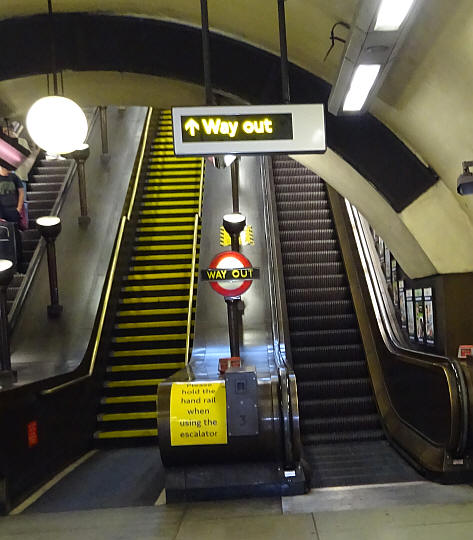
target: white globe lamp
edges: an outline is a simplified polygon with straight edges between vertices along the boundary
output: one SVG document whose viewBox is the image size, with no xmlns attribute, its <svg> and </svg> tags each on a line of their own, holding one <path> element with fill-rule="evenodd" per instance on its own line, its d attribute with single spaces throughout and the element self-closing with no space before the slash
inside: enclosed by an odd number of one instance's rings
<svg viewBox="0 0 473 540">
<path fill-rule="evenodd" d="M 80 147 L 86 139 L 88 128 L 86 116 L 80 107 L 73 100 L 60 96 L 49 96 L 37 100 L 29 110 L 26 119 L 27 130 L 35 143 L 41 148 L 51 154 L 55 155 L 69 153 Z"/>
</svg>

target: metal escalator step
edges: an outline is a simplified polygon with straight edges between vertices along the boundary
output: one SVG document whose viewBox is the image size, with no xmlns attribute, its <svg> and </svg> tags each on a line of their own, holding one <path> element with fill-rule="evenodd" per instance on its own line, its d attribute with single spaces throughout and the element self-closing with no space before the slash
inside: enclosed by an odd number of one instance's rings
<svg viewBox="0 0 473 540">
<path fill-rule="evenodd" d="M 276 192 L 276 198 L 277 204 L 284 203 L 292 203 L 297 206 L 301 201 L 319 202 L 324 201 L 322 202 L 326 203 L 326 198 L 325 192 L 321 191 L 317 191 L 296 191 L 284 192 L 282 191 Z M 327 205 L 325 204 L 322 206 L 324 207 Z"/>
<path fill-rule="evenodd" d="M 155 394 L 149 395 L 130 395 L 126 396 L 104 397 L 101 398 L 101 403 L 107 405 L 117 404 L 136 403 L 155 403 L 157 398 Z"/>
<path fill-rule="evenodd" d="M 286 291 L 290 290 L 314 288 L 319 288 L 323 287 L 330 288 L 340 288 L 348 286 L 346 275 L 342 273 L 327 274 L 317 273 L 316 274 L 304 275 L 296 275 L 294 276 L 290 275 L 285 278 Z"/>
<path fill-rule="evenodd" d="M 146 322 L 124 323 L 119 323 L 115 324 L 114 329 L 116 331 L 128 332 L 137 331 L 156 331 L 158 332 L 163 329 L 174 327 L 181 327 L 186 328 L 187 324 L 187 318 L 183 318 L 180 320 L 157 320 Z"/>
<path fill-rule="evenodd" d="M 287 241 L 281 240 L 281 248 L 285 256 L 292 253 L 303 253 L 305 254 L 309 252 L 338 253 L 338 257 L 341 257 L 338 247 L 338 242 L 335 240 L 318 240 L 300 238 L 302 239 Z M 304 236 L 303 232 L 300 236 Z"/>
<path fill-rule="evenodd" d="M 325 231 L 329 231 L 336 235 L 335 230 L 332 219 L 292 219 L 294 220 L 289 219 L 285 220 L 279 220 L 278 225 L 279 223 L 280 237 L 285 233 L 290 233 L 293 231 L 310 230 L 319 231 L 317 232 Z"/>
<path fill-rule="evenodd" d="M 172 347 L 174 348 L 150 349 L 136 349 L 111 351 L 110 354 L 111 357 L 138 357 L 143 356 L 147 357 L 152 356 L 159 356 L 170 355 L 185 354 L 185 347 Z"/>
<path fill-rule="evenodd" d="M 132 420 L 153 419 L 157 419 L 157 412 L 156 411 L 152 412 L 139 412 L 117 413 L 102 413 L 97 415 L 97 420 L 102 422 L 124 420 Z"/>
<path fill-rule="evenodd" d="M 132 364 L 127 364 L 107 366 L 106 372 L 127 372 L 159 370 L 173 369 L 178 370 L 185 366 L 185 362 L 173 362 L 154 363 L 150 363 Z"/>
<path fill-rule="evenodd" d="M 276 186 L 279 182 L 277 181 L 281 180 L 285 184 L 289 178 L 293 181 L 299 185 L 305 183 L 312 184 L 317 180 L 317 176 L 312 173 L 305 173 L 301 171 L 296 171 L 289 169 L 285 168 L 280 170 L 273 170 L 273 175 Z"/>
<path fill-rule="evenodd" d="M 142 335 L 136 335 L 120 336 L 112 338 L 112 343 L 131 343 L 135 342 L 139 343 L 165 341 L 178 341 L 183 340 L 185 341 L 186 337 L 186 333 L 181 333 L 177 334 L 164 334 Z"/>
<path fill-rule="evenodd" d="M 337 240 L 335 229 L 324 229 L 312 227 L 302 227 L 298 226 L 290 230 L 280 230 L 280 242 L 294 242 L 302 239 L 313 240 L 321 240 L 328 241 Z M 302 223 L 311 224 L 310 220 Z"/>
<path fill-rule="evenodd" d="M 335 410 L 339 415 L 376 413 L 376 406 L 372 396 L 360 396 L 349 398 L 313 399 L 301 400 L 299 403 L 299 410 L 301 418 L 308 418 L 328 416 L 332 416 Z"/>
<path fill-rule="evenodd" d="M 307 276 L 330 275 L 338 275 L 342 274 L 345 275 L 343 262 L 340 260 L 336 262 L 304 263 L 305 262 L 285 263 L 284 266 L 284 277 L 287 279 L 293 276 Z"/>
<path fill-rule="evenodd" d="M 356 328 L 358 323 L 355 314 L 339 314 L 335 315 L 324 315 L 302 316 L 298 317 L 294 316 L 289 319 L 289 325 L 290 331 L 299 331 L 320 329 L 333 329 Z"/>
<path fill-rule="evenodd" d="M 283 252 L 282 257 L 284 267 L 288 264 L 329 263 L 338 263 L 342 261 L 340 252 L 338 250 L 326 251 L 317 251 L 301 252 L 296 251 L 296 247 L 294 246 L 291 252 Z"/>
<path fill-rule="evenodd" d="M 292 353 L 294 364 L 301 363 L 306 363 L 315 361 L 326 362 L 338 362 L 364 360 L 365 358 L 363 346 L 360 344 L 348 344 L 344 345 L 326 345 L 307 347 L 292 347 Z"/>
<path fill-rule="evenodd" d="M 375 431 L 380 429 L 379 416 L 375 413 L 373 414 L 365 414 L 341 416 L 314 418 L 301 420 L 301 430 L 303 435 L 313 433 L 331 433 L 351 431 Z"/>
<path fill-rule="evenodd" d="M 357 379 L 352 379 L 316 381 L 299 381 L 298 386 L 298 392 L 301 400 L 310 399 L 322 399 L 342 397 L 343 398 L 351 397 L 370 396 L 372 391 L 369 378 L 359 378 Z"/>
<path fill-rule="evenodd" d="M 303 192 L 308 193 L 312 193 L 316 192 L 319 196 L 326 193 L 324 184 L 318 181 L 306 182 L 295 182 L 292 175 L 286 175 L 279 175 L 276 179 L 275 185 L 275 189 L 276 193 L 298 193 Z"/>
<path fill-rule="evenodd" d="M 157 378 L 155 379 L 144 379 L 138 380 L 140 379 L 130 380 L 122 380 L 104 381 L 104 387 L 109 388 L 139 387 L 143 387 L 156 386 L 166 379 L 162 378 Z"/>
<path fill-rule="evenodd" d="M 353 305 L 351 300 L 335 300 L 333 301 L 309 301 L 287 302 L 287 308 L 289 317 L 296 316 L 313 315 L 320 316 L 324 315 L 351 314 L 353 313 Z"/>
<path fill-rule="evenodd" d="M 356 327 L 356 329 L 310 330 L 312 331 L 293 331 L 290 335 L 291 345 L 294 347 L 307 347 L 314 346 L 335 345 L 340 346 L 354 344 L 359 344 L 361 341 L 359 331 Z"/>
<path fill-rule="evenodd" d="M 365 362 L 361 360 L 346 362 L 320 362 L 316 361 L 308 363 L 299 363 L 294 366 L 295 373 L 298 381 L 314 381 L 327 380 L 348 379 L 367 378 L 369 375 L 367 367 Z"/>
<path fill-rule="evenodd" d="M 320 301 L 328 301 L 351 300 L 351 295 L 350 291 L 347 286 L 337 287 L 300 288 L 288 288 L 286 285 L 286 297 L 288 302 L 309 301 L 307 302 Z"/>
<path fill-rule="evenodd" d="M 281 246 L 285 252 L 287 247 L 290 251 L 294 251 L 291 246 L 302 246 L 303 243 L 308 245 L 304 250 L 320 249 L 329 250 L 334 250 L 339 249 L 338 241 L 336 237 L 333 233 L 333 231 L 303 230 L 297 230 L 297 229 L 290 232 L 288 231 L 283 232 L 280 236 Z"/>
<path fill-rule="evenodd" d="M 384 439 L 384 433 L 381 428 L 376 430 L 356 431 L 347 431 L 332 433 L 325 433 L 307 434 L 302 437 L 302 442 L 304 446 L 318 445 L 320 444 L 334 442 L 340 443 L 345 442 L 351 442 L 372 441 Z"/>
<path fill-rule="evenodd" d="M 307 220 L 325 220 L 331 218 L 331 212 L 329 208 L 315 208 L 308 208 L 304 209 L 300 208 L 294 209 L 290 208 L 284 209 L 278 209 L 278 219 L 280 222 L 289 221 L 297 221 L 298 219 Z M 287 206 L 287 203 L 284 204 Z"/>
<path fill-rule="evenodd" d="M 329 203 L 325 200 L 309 200 L 306 199 L 295 202 L 283 201 L 277 203 L 278 209 L 284 216 L 284 212 L 296 211 L 299 212 L 310 212 L 317 211 L 322 213 L 326 212 L 330 215 Z"/>
</svg>

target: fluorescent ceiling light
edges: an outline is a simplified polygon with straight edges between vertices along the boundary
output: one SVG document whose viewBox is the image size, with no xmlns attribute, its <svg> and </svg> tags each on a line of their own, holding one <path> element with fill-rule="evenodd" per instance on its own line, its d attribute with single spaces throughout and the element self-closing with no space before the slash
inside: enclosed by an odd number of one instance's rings
<svg viewBox="0 0 473 540">
<path fill-rule="evenodd" d="M 383 0 L 379 9 L 377 18 L 374 29 L 376 31 L 397 31 L 406 17 L 412 5 L 414 0 Z"/>
<path fill-rule="evenodd" d="M 352 81 L 343 106 L 343 111 L 357 111 L 361 110 L 381 68 L 381 64 L 361 64 L 356 69 L 353 76 Z"/>
</svg>

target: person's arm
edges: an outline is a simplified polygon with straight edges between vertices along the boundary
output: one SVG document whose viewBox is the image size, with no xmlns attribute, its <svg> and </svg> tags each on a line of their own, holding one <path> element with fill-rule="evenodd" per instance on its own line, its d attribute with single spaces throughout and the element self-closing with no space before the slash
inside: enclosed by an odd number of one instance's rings
<svg viewBox="0 0 473 540">
<path fill-rule="evenodd" d="M 24 188 L 22 187 L 23 188 L 18 188 L 18 199 L 17 210 L 19 214 L 23 206 L 24 200 Z"/>
</svg>

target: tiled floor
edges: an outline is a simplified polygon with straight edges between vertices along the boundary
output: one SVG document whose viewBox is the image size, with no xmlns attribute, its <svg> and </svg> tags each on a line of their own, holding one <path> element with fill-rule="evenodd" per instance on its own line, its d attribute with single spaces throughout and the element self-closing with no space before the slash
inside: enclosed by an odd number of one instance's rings
<svg viewBox="0 0 473 540">
<path fill-rule="evenodd" d="M 31 514 L 0 518 L 0 537 L 4 540 L 100 540 L 130 539 L 137 540 L 165 539 L 188 540 L 231 540 L 235 539 L 286 540 L 465 540 L 473 538 L 473 503 L 397 506 L 366 510 L 332 511 L 285 514 L 280 499 L 253 499 L 242 501 L 228 501 L 152 507 L 127 508 L 57 513 L 53 514 Z"/>
</svg>

